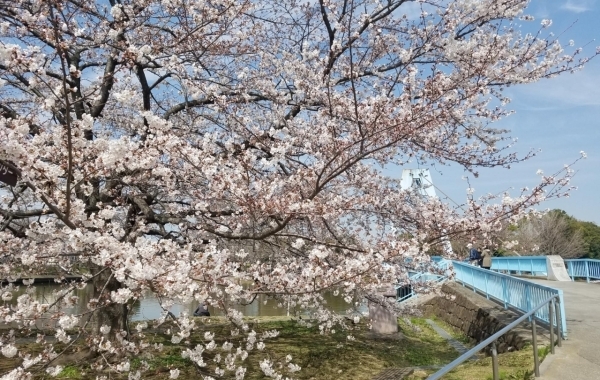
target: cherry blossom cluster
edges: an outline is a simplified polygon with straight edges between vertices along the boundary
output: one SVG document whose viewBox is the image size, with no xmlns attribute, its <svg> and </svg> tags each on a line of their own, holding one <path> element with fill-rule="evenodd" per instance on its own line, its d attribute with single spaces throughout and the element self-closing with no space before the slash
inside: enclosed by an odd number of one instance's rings
<svg viewBox="0 0 600 380">
<path fill-rule="evenodd" d="M 505 87 L 533 82 L 582 68 L 597 52 L 585 53 L 568 42 L 564 47 L 551 32 L 551 20 L 536 21 L 526 13 L 527 0 L 436 0 L 409 2 L 401 0 L 319 0 L 303 2 L 292 0 L 133 0 L 121 1 L 13 0 L 0 8 L 0 163 L 19 171 L 18 185 L 0 188 L 0 278 L 28 278 L 51 271 L 63 285 L 50 302 L 33 297 L 35 283 L 24 282 L 25 293 L 17 297 L 15 284 L 1 288 L 0 322 L 16 324 L 21 331 L 32 331 L 42 324 L 56 330 L 55 338 L 70 348 L 83 343 L 90 348 L 93 370 L 129 373 L 130 378 L 140 378 L 147 366 L 132 371 L 129 358 L 143 351 L 162 349 L 148 340 L 148 330 L 167 325 L 171 343 L 182 346 L 181 354 L 201 368 L 206 379 L 227 374 L 243 379 L 249 350 L 260 356 L 277 332 L 256 333 L 238 309 L 262 297 L 274 298 L 280 305 L 311 314 L 310 323 L 325 335 L 345 326 L 345 319 L 327 308 L 322 294 L 328 291 L 345 300 L 352 318 L 361 319 L 359 308 L 364 301 L 385 302 L 377 295 L 383 286 L 409 283 L 408 269 L 432 265 L 427 253 L 439 250 L 447 240 L 477 232 L 490 237 L 506 222 L 516 221 L 546 199 L 568 195 L 573 170 L 570 165 L 547 177 L 540 172 L 540 184 L 517 194 L 499 192 L 476 200 L 468 190 L 462 208 L 422 197 L 385 173 L 392 166 L 410 167 L 416 163 L 457 164 L 475 175 L 485 167 L 509 167 L 536 154 L 514 154 L 514 137 L 492 123 L 512 113 Z M 35 355 L 21 351 L 13 332 L 0 337 L 2 355 L 22 358 L 22 364 L 5 378 L 28 378 L 34 370 L 58 376 L 70 351 L 58 352 L 43 333 L 38 338 L 45 350 Z M 188 343 L 199 327 L 194 318 L 169 312 L 175 303 L 202 302 L 222 311 L 232 324 L 232 333 L 222 345 L 208 332 L 202 345 Z M 132 304 L 152 293 L 165 311 L 159 320 L 131 328 L 127 316 Z M 259 361 L 262 372 L 271 378 L 291 378 L 301 368 L 290 359 L 265 356 Z M 70 315 L 65 309 L 83 301 L 87 311 Z M 75 290 L 90 286 L 91 299 L 80 300 Z M 82 277 L 77 284 L 60 280 L 69 274 Z M 168 375 L 176 379 L 181 372 L 174 367 Z M 209 364 L 206 352 L 219 353 Z M 522 34 L 521 24 L 534 32 Z"/>
</svg>

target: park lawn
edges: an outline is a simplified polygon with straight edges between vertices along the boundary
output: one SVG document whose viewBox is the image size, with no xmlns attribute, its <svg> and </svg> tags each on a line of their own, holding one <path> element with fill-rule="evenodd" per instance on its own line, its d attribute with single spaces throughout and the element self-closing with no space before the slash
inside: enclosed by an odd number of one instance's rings
<svg viewBox="0 0 600 380">
<path fill-rule="evenodd" d="M 504 353 L 499 355 L 499 374 L 500 380 L 531 380 L 535 379 L 533 369 L 534 365 L 532 345 L 528 344 L 522 350 Z M 492 380 L 492 358 L 488 356 L 484 356 L 480 353 L 478 359 L 464 363 L 443 377 L 442 380 Z M 473 342 L 460 331 L 454 328 L 440 319 L 434 317 L 435 322 L 446 331 L 455 339 L 468 346 Z M 417 370 L 411 375 L 404 380 L 423 380 L 428 378 L 432 374 L 436 372 L 436 369 Z M 551 347 L 538 343 L 538 355 L 541 362 L 549 353 Z"/>
<path fill-rule="evenodd" d="M 301 371 L 293 373 L 282 371 L 284 375 L 297 379 L 338 379 L 369 380 L 386 368 L 417 366 L 442 365 L 454 359 L 458 355 L 447 342 L 433 331 L 422 319 L 412 318 L 409 323 L 399 319 L 399 333 L 392 336 L 373 335 L 364 321 L 354 326 L 350 321 L 346 330 L 338 328 L 332 334 L 320 334 L 317 326 L 306 327 L 299 321 L 284 317 L 249 319 L 250 329 L 256 330 L 258 338 L 264 331 L 276 329 L 280 332 L 277 337 L 265 340 L 266 350 L 252 349 L 244 363 L 247 368 L 245 379 L 252 380 L 266 378 L 260 368 L 260 360 L 269 359 L 275 363 L 274 368 L 287 365 L 285 358 L 290 353 L 293 363 L 302 367 Z M 188 344 L 171 344 L 170 335 L 165 334 L 166 325 L 146 333 L 146 339 L 152 343 L 163 343 L 163 351 L 148 350 L 137 357 L 130 357 L 132 373 L 145 364 L 149 369 L 141 375 L 143 379 L 168 379 L 170 369 L 180 369 L 179 379 L 200 379 L 199 373 L 190 360 L 181 357 L 182 350 L 205 342 L 203 338 L 205 331 L 215 332 L 215 340 L 220 347 L 226 339 L 235 343 L 234 350 L 240 343 L 230 337 L 231 326 L 218 318 L 197 319 L 200 326 L 188 340 Z M 92 374 L 87 360 L 65 366 L 58 378 L 69 379 L 96 379 L 96 374 Z M 218 378 L 213 372 L 217 364 L 212 360 L 219 351 L 223 359 L 226 355 L 218 349 L 204 352 L 204 359 L 207 364 L 200 373 Z M 0 368 L 3 372 L 17 365 L 21 360 L 1 357 Z M 41 347 L 33 342 L 20 346 L 25 350 L 38 353 Z M 126 379 L 127 375 L 111 372 L 110 379 Z M 35 378 L 51 378 L 42 371 L 35 373 Z M 233 378 L 232 372 L 227 372 L 223 378 Z M 63 346 L 57 343 L 56 347 L 58 353 Z M 349 334 L 353 336 L 353 340 L 348 339 Z"/>
<path fill-rule="evenodd" d="M 287 366 L 286 355 L 292 355 L 292 362 L 302 367 L 301 371 L 293 373 L 281 371 L 284 375 L 294 379 L 319 380 L 338 379 L 369 380 L 387 368 L 442 366 L 457 358 L 458 353 L 421 318 L 400 318 L 398 322 L 400 332 L 392 336 L 383 336 L 372 333 L 364 321 L 355 326 L 350 322 L 345 330 L 338 328 L 332 334 L 320 334 L 317 326 L 306 327 L 299 321 L 284 317 L 263 317 L 248 320 L 250 328 L 257 332 L 257 338 L 265 331 L 276 329 L 279 333 L 278 337 L 265 340 L 266 350 L 252 349 L 244 363 L 247 368 L 245 379 L 254 380 L 266 378 L 260 368 L 260 360 L 271 359 L 276 369 Z M 215 332 L 215 340 L 220 347 L 226 339 L 234 344 L 234 351 L 239 344 L 241 337 L 231 339 L 231 325 L 218 318 L 196 319 L 199 326 L 187 341 L 172 345 L 169 335 L 165 333 L 168 323 L 157 329 L 146 331 L 146 339 L 151 343 L 163 344 L 163 351 L 148 350 L 135 357 L 130 358 L 132 373 L 144 365 L 149 369 L 142 373 L 142 379 L 164 379 L 169 377 L 169 371 L 177 367 L 180 371 L 179 379 L 187 380 L 203 378 L 199 374 L 215 377 L 214 370 L 218 364 L 213 361 L 219 351 L 224 360 L 225 355 L 220 349 L 204 352 L 205 367 L 198 370 L 190 360 L 181 357 L 182 350 L 204 343 L 204 331 Z M 500 371 L 503 379 L 527 380 L 533 363 L 531 349 L 500 355 Z M 491 358 L 484 358 L 461 366 L 443 379 L 449 380 L 484 380 L 491 377 Z M 92 372 L 87 361 L 80 361 L 65 366 L 58 379 L 95 379 L 97 374 Z M 20 364 L 20 359 L 0 357 L 0 374 Z M 406 380 L 419 380 L 436 371 L 429 369 L 424 371 L 418 371 Z M 25 351 L 40 352 L 40 347 L 36 343 L 30 342 L 21 346 Z M 114 372 L 105 372 L 112 379 L 127 379 L 127 375 Z M 36 379 L 51 378 L 45 372 L 41 371 L 34 374 Z M 226 372 L 223 378 L 234 379 L 233 372 Z M 60 352 L 64 345 L 56 343 L 56 351 Z M 224 367 L 222 359 L 219 366 Z M 350 334 L 354 339 L 348 340 Z M 81 347 L 74 346 L 75 351 Z"/>
</svg>

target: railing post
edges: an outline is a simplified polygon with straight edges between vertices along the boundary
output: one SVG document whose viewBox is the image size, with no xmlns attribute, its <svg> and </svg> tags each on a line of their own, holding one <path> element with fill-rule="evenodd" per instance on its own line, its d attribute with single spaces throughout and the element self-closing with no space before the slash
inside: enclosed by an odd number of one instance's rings
<svg viewBox="0 0 600 380">
<path fill-rule="evenodd" d="M 571 280 L 574 281 L 573 271 L 574 263 L 575 262 L 570 261 L 566 264 L 568 265 L 568 269 L 570 276 Z"/>
<path fill-rule="evenodd" d="M 508 307 L 508 295 L 507 282 L 505 277 L 503 277 L 502 280 L 503 292 L 503 296 L 504 308 L 507 309 Z"/>
<path fill-rule="evenodd" d="M 489 298 L 488 283 L 488 274 L 487 272 L 483 275 L 485 275 L 485 287 L 486 297 L 489 301 L 490 296 Z"/>
<path fill-rule="evenodd" d="M 536 324 L 535 317 L 531 319 L 532 339 L 533 348 L 534 366 L 534 371 L 535 377 L 539 377 L 540 376 L 539 367 L 539 360 L 537 348 L 537 343 Z"/>
<path fill-rule="evenodd" d="M 530 287 L 531 286 L 527 285 L 525 287 L 525 311 L 527 312 L 531 311 L 531 292 Z M 530 320 L 534 319 L 534 316 L 530 316 L 529 319 Z"/>
<path fill-rule="evenodd" d="M 567 339 L 568 333 L 568 327 L 566 322 L 566 318 L 565 303 L 563 290 L 559 289 L 558 290 L 558 300 L 560 310 L 561 324 L 562 335 L 563 339 Z"/>
<path fill-rule="evenodd" d="M 587 259 L 583 262 L 585 262 L 585 265 L 586 279 L 589 284 L 590 280 L 589 267 L 589 263 Z"/>
<path fill-rule="evenodd" d="M 498 357 L 496 346 L 496 342 L 495 340 L 492 344 L 491 348 L 492 360 L 493 380 L 500 380 L 499 374 Z"/>
<path fill-rule="evenodd" d="M 555 350 L 554 329 L 554 310 L 555 306 L 554 304 L 554 300 L 553 298 L 549 304 L 548 303 L 549 309 L 549 317 L 550 337 L 550 350 L 551 354 L 555 354 Z"/>
<path fill-rule="evenodd" d="M 558 299 L 554 302 L 555 310 L 555 316 L 557 324 L 557 343 L 558 347 L 562 347 L 562 321 L 561 317 L 560 300 Z"/>
<path fill-rule="evenodd" d="M 534 276 L 535 276 L 534 269 L 534 263 L 533 259 L 530 260 L 531 268 L 531 275 Z"/>
</svg>

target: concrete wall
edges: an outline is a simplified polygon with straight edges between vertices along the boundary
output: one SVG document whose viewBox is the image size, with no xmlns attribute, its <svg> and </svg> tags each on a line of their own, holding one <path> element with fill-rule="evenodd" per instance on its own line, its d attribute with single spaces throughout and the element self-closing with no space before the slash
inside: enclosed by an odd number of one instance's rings
<svg viewBox="0 0 600 380">
<path fill-rule="evenodd" d="M 471 290 L 455 283 L 445 283 L 442 288 L 442 295 L 426 301 L 420 306 L 426 316 L 435 316 L 462 332 L 476 343 L 483 341 L 519 317 L 515 313 L 511 312 L 475 293 Z M 499 339 L 497 343 L 498 352 L 501 353 L 512 350 L 521 350 L 527 342 L 531 342 L 531 331 L 526 324 L 512 330 Z"/>
</svg>

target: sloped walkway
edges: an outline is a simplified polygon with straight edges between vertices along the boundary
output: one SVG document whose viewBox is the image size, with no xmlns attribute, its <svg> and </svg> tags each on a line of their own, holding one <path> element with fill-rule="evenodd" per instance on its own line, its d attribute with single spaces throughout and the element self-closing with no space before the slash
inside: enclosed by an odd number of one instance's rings
<svg viewBox="0 0 600 380">
<path fill-rule="evenodd" d="M 567 319 L 568 337 L 561 348 L 557 347 L 555 355 L 548 355 L 542 364 L 540 369 L 541 375 L 540 380 L 581 380 L 600 379 L 600 285 L 581 282 L 560 282 L 534 279 L 529 281 L 563 290 L 565 302 L 565 311 Z"/>
<path fill-rule="evenodd" d="M 373 380 L 401 380 L 410 375 L 416 370 L 438 369 L 442 366 L 424 366 L 422 367 L 392 368 L 389 368 L 384 370 L 373 378 Z M 435 332 L 448 341 L 449 344 L 461 355 L 467 352 L 470 349 L 459 341 L 453 338 L 448 332 L 443 329 L 433 321 L 426 318 L 426 322 L 432 327 Z M 471 360 L 476 359 L 475 355 Z"/>
<path fill-rule="evenodd" d="M 461 355 L 458 356 L 461 356 L 471 349 L 467 347 L 462 343 L 455 339 L 447 332 L 434 322 L 433 320 L 427 319 L 426 321 L 442 338 L 446 339 L 451 346 Z M 475 355 L 468 359 L 471 360 L 475 360 L 477 359 L 476 355 Z"/>
<path fill-rule="evenodd" d="M 399 380 L 403 379 L 407 376 L 412 374 L 415 370 L 412 368 L 390 368 L 383 371 L 375 377 L 374 376 L 373 380 Z"/>
</svg>

